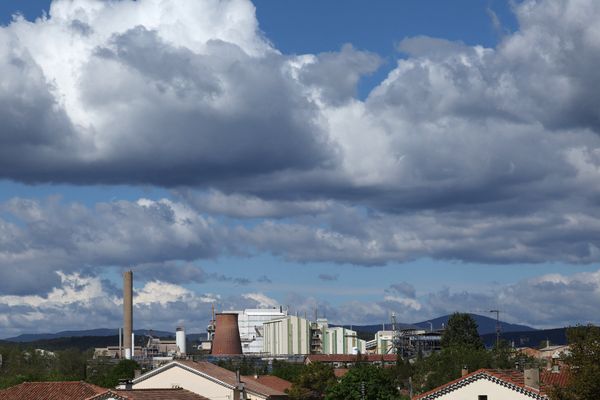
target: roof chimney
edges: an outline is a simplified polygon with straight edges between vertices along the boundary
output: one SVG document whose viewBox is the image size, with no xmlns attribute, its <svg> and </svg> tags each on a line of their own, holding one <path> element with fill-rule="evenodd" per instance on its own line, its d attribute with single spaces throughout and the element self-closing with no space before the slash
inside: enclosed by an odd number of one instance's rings
<svg viewBox="0 0 600 400">
<path fill-rule="evenodd" d="M 216 313 L 216 324 L 211 354 L 216 355 L 242 355 L 242 349 L 238 324 L 238 315 L 234 313 Z"/>
<path fill-rule="evenodd" d="M 461 370 L 461 376 L 463 377 L 467 375 L 468 375 L 469 372 L 467 366 L 464 366 Z"/>
<path fill-rule="evenodd" d="M 524 382 L 525 386 L 535 390 L 540 390 L 540 372 L 538 368 L 531 368 L 529 369 L 525 369 L 524 372 Z"/>
</svg>

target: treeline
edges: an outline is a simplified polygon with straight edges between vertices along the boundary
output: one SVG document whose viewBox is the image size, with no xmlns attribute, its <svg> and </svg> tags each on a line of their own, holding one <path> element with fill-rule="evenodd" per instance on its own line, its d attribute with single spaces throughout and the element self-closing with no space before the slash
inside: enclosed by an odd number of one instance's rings
<svg viewBox="0 0 600 400">
<path fill-rule="evenodd" d="M 37 349 L 29 345 L 12 343 L 0 345 L 0 352 L 2 360 L 0 367 L 0 390 L 24 382 L 47 381 L 85 381 L 107 388 L 117 386 L 119 379 L 132 378 L 134 374 L 134 370 L 139 368 L 136 362 L 124 360 L 120 362 L 95 362 L 89 363 L 88 360 L 92 358 L 93 350 L 83 351 L 77 348 L 53 351 Z"/>
<path fill-rule="evenodd" d="M 2 364 L 0 367 L 0 388 L 4 388 L 18 384 L 27 381 L 39 381 L 84 380 L 86 372 L 86 359 L 91 356 L 91 352 L 83 352 L 78 349 L 70 349 L 52 352 L 36 349 L 32 347 L 13 344 L 0 346 L 0 353 L 2 356 Z"/>
</svg>

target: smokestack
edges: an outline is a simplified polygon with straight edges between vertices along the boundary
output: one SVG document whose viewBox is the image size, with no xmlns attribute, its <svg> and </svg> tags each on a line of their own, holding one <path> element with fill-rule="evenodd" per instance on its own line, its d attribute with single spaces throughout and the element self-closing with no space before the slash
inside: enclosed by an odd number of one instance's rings
<svg viewBox="0 0 600 400">
<path fill-rule="evenodd" d="M 216 313 L 216 325 L 211 354 L 216 355 L 242 355 L 242 349 L 238 324 L 238 315 L 234 313 Z"/>
<path fill-rule="evenodd" d="M 132 341 L 133 327 L 133 272 L 130 270 L 123 273 L 123 311 L 124 319 L 123 346 L 125 350 L 125 359 L 131 359 L 133 355 L 132 352 L 133 345 Z"/>
<path fill-rule="evenodd" d="M 540 390 L 540 372 L 538 368 L 532 368 L 530 369 L 525 369 L 524 372 L 524 382 L 525 386 L 536 390 Z"/>
<path fill-rule="evenodd" d="M 180 355 L 185 355 L 186 353 L 186 336 L 184 327 L 181 326 L 176 328 L 176 344 L 179 350 Z"/>
</svg>

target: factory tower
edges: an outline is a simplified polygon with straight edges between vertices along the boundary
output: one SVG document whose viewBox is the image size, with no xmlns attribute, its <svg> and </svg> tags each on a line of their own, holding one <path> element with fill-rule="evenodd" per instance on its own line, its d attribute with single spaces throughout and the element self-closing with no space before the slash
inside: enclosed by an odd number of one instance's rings
<svg viewBox="0 0 600 400">
<path fill-rule="evenodd" d="M 124 329 L 123 334 L 123 346 L 125 350 L 125 358 L 130 360 L 133 356 L 133 345 L 132 341 L 133 327 L 133 272 L 130 270 L 123 273 L 123 312 L 124 318 L 123 325 Z"/>
</svg>

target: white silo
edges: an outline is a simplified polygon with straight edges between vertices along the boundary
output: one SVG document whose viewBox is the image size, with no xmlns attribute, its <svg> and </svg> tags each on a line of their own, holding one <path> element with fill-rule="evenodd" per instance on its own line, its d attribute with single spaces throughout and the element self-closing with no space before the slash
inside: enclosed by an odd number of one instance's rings
<svg viewBox="0 0 600 400">
<path fill-rule="evenodd" d="M 180 355 L 181 354 L 186 354 L 186 337 L 184 327 L 177 327 L 176 330 L 176 344 L 179 350 Z"/>
</svg>

